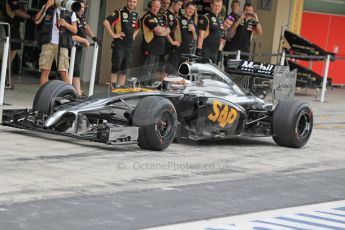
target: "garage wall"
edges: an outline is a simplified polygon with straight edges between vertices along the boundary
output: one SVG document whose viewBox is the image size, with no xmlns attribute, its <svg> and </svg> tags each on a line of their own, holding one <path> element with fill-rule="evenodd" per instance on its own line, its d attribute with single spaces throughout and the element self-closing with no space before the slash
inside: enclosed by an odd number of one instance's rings
<svg viewBox="0 0 345 230">
<path fill-rule="evenodd" d="M 303 37 L 309 40 L 324 49 L 331 52 L 337 51 L 341 55 L 345 55 L 345 35 L 344 31 L 345 25 L 345 16 L 337 15 L 326 14 L 313 12 L 304 12 L 303 16 L 301 34 Z M 343 71 L 343 66 L 345 66 L 345 60 L 338 60 L 331 63 L 329 71 L 329 75 L 332 79 L 332 84 L 337 85 L 345 85 L 345 77 Z M 318 73 L 323 77 L 324 67 L 324 62 L 313 62 L 312 70 Z M 317 27 L 314 25 L 317 21 Z M 305 63 L 303 64 L 306 66 L 309 64 Z"/>
<path fill-rule="evenodd" d="M 268 54 L 273 53 L 277 53 L 279 48 L 281 37 L 282 25 L 289 25 L 291 9 L 292 0 L 276 1 L 272 1 L 272 5 L 271 10 L 260 10 L 258 6 L 260 4 L 260 0 L 254 0 L 252 3 L 258 14 L 259 19 L 264 33 L 260 36 L 253 36 L 253 43 L 256 42 L 256 53 L 266 53 Z M 277 63 L 277 57 L 271 57 L 258 57 L 254 60 L 265 62 L 272 63 Z"/>
</svg>

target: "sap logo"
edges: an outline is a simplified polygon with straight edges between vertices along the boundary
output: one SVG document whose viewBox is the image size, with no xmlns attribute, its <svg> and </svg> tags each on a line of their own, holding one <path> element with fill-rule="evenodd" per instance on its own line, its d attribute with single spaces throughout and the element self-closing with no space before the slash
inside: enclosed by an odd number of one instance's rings
<svg viewBox="0 0 345 230">
<path fill-rule="evenodd" d="M 272 70 L 274 66 L 275 65 L 269 64 L 265 65 L 264 63 L 258 64 L 254 64 L 254 62 L 246 61 L 244 61 L 242 65 L 242 67 L 246 68 L 255 69 L 266 71 L 272 71 Z"/>
<path fill-rule="evenodd" d="M 221 127 L 223 128 L 227 125 L 229 124 L 233 124 L 236 119 L 238 115 L 238 113 L 235 109 L 228 106 L 229 105 L 224 105 L 220 102 L 216 100 L 213 103 L 213 111 L 212 113 L 208 115 L 208 119 L 214 122 L 218 122 Z"/>
</svg>

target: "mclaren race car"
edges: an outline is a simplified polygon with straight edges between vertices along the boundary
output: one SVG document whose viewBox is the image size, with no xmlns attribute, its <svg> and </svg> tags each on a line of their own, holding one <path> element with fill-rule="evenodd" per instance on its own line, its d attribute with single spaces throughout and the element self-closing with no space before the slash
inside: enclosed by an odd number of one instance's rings
<svg viewBox="0 0 345 230">
<path fill-rule="evenodd" d="M 221 139 L 243 136 L 248 137 L 272 136 L 274 141 L 279 145 L 288 147 L 299 148 L 306 144 L 312 132 L 313 122 L 313 114 L 311 108 L 308 104 L 291 99 L 296 78 L 285 67 L 253 62 L 234 62 L 236 66 L 249 74 L 266 74 L 274 76 L 273 103 L 266 103 L 258 97 L 244 91 L 232 81 L 230 76 L 217 66 L 211 63 L 200 61 L 196 56 L 191 56 L 188 61 L 181 64 L 177 76 L 167 78 L 148 87 L 142 87 L 133 78 L 130 86 L 116 88 L 103 95 L 96 95 L 82 99 L 78 98 L 72 86 L 59 81 L 49 81 L 39 89 L 34 99 L 33 109 L 11 110 L 3 110 L 2 125 L 18 128 L 53 133 L 108 144 L 122 144 L 137 143 L 142 149 L 153 150 L 163 150 L 171 144 L 174 138 L 185 138 L 194 140 Z"/>
</svg>

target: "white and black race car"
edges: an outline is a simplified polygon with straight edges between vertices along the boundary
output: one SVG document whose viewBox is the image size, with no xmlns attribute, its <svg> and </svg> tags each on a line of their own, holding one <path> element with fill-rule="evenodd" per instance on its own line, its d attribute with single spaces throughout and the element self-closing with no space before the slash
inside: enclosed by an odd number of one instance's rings
<svg viewBox="0 0 345 230">
<path fill-rule="evenodd" d="M 302 147 L 307 143 L 312 132 L 313 122 L 313 115 L 311 107 L 305 103 L 291 99 L 293 95 L 294 78 L 284 66 L 269 65 L 247 62 L 234 62 L 237 68 L 252 74 L 262 73 L 272 76 L 274 83 L 273 94 L 274 98 L 273 103 L 266 103 L 258 97 L 250 93 L 246 93 L 232 81 L 229 75 L 213 64 L 201 61 L 194 57 L 190 57 L 188 61 L 182 64 L 179 69 L 179 76 L 172 78 L 167 78 L 151 87 L 141 87 L 134 81 L 130 86 L 113 89 L 111 93 L 97 95 L 82 99 L 78 98 L 72 86 L 59 81 L 49 81 L 38 90 L 34 100 L 32 109 L 16 110 L 3 110 L 2 125 L 18 128 L 53 133 L 108 144 L 122 144 L 137 143 L 141 148 L 151 150 L 163 150 L 171 144 L 174 138 L 184 138 L 196 140 L 215 139 L 222 139 L 243 136 L 249 137 L 272 136 L 277 145 L 296 148 Z"/>
</svg>

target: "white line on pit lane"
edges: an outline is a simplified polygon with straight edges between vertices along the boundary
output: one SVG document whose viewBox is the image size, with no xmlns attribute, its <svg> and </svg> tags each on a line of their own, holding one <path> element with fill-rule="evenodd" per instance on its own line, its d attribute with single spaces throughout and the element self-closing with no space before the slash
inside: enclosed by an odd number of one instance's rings
<svg viewBox="0 0 345 230">
<path fill-rule="evenodd" d="M 288 229 L 303 230 L 308 230 L 310 229 L 315 230 L 322 229 L 345 230 L 345 200 L 340 201 L 288 208 L 268 211 L 248 214 L 236 216 L 232 216 L 199 221 L 152 228 L 143 230 L 253 230 L 284 230 Z"/>
</svg>

